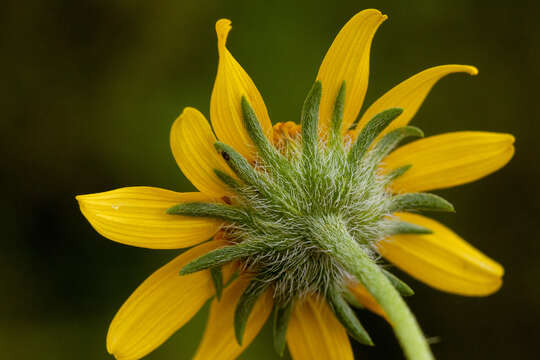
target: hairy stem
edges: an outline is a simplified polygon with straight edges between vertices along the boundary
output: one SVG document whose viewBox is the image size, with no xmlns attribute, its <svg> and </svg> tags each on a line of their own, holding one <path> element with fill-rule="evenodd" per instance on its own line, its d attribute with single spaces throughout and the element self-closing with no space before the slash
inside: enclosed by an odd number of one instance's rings
<svg viewBox="0 0 540 360">
<path fill-rule="evenodd" d="M 423 334 L 414 316 L 402 298 L 382 271 L 348 232 L 346 226 L 340 218 L 335 216 L 328 216 L 314 221 L 313 232 L 314 238 L 324 250 L 328 251 L 344 268 L 366 287 L 386 313 L 405 354 L 408 360 L 433 360 L 434 358 Z"/>
</svg>

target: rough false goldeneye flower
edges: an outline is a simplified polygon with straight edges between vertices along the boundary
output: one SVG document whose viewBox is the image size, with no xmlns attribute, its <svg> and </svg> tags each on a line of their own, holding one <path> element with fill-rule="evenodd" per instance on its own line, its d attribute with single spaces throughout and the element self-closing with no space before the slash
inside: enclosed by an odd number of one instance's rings
<svg viewBox="0 0 540 360">
<path fill-rule="evenodd" d="M 426 191 L 459 185 L 478 179 L 504 166 L 512 158 L 514 138 L 510 135 L 484 132 L 457 132 L 424 138 L 395 149 L 406 137 L 423 137 L 421 130 L 407 125 L 434 84 L 445 75 L 462 71 L 474 76 L 478 71 L 472 66 L 450 65 L 432 67 L 408 79 L 387 92 L 358 117 L 368 83 L 370 45 L 376 29 L 387 17 L 370 8 L 357 14 L 341 30 L 326 55 L 302 111 L 300 125 L 290 122 L 271 125 L 265 104 L 253 82 L 225 46 L 231 21 L 223 19 L 217 22 L 219 65 L 210 106 L 212 128 L 197 109 L 186 108 L 171 127 L 171 149 L 181 170 L 200 192 L 181 193 L 150 187 L 131 187 L 77 197 L 82 213 L 100 234 L 119 243 L 155 249 L 191 248 L 151 275 L 128 299 L 112 321 L 107 338 L 107 350 L 121 360 L 139 359 L 152 351 L 194 316 L 208 299 L 212 302 L 207 328 L 194 359 L 234 359 L 247 347 L 273 312 L 274 348 L 281 355 L 287 343 L 293 359 L 353 359 L 347 332 L 360 343 L 373 344 L 350 306 L 362 306 L 388 319 L 408 359 L 429 359 L 433 357 L 418 325 L 401 297 L 413 294 L 410 288 L 381 266 L 380 255 L 410 275 L 438 289 L 468 296 L 488 295 L 501 287 L 503 268 L 471 246 L 442 224 L 416 213 L 422 211 L 454 211 L 451 203 Z"/>
</svg>

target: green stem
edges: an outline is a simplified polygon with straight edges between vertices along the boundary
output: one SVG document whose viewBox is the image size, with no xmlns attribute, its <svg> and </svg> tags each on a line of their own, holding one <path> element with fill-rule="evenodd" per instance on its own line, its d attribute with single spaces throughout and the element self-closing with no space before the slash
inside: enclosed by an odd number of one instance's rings
<svg viewBox="0 0 540 360">
<path fill-rule="evenodd" d="M 344 223 L 340 218 L 333 216 L 327 216 L 314 222 L 313 233 L 314 239 L 326 250 L 330 252 L 347 271 L 358 279 L 368 290 L 384 310 L 390 322 L 408 360 L 433 360 L 434 358 L 423 334 L 414 316 L 402 298 L 381 270 L 349 233 Z"/>
</svg>

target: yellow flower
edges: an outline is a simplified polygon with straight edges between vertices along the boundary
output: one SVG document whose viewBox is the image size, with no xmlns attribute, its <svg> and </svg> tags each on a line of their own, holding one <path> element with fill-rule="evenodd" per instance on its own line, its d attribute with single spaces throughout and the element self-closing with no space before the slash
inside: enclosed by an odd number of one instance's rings
<svg viewBox="0 0 540 360">
<path fill-rule="evenodd" d="M 341 294 L 352 303 L 356 302 L 387 319 L 394 328 L 408 358 L 430 356 L 421 343 L 407 338 L 406 325 L 390 305 L 401 301 L 370 283 L 362 272 L 376 252 L 414 277 L 439 290 L 476 297 L 491 294 L 501 286 L 504 269 L 440 223 L 406 210 L 454 210 L 445 200 L 422 192 L 455 186 L 474 181 L 503 167 L 514 154 L 512 135 L 470 131 L 449 133 L 417 140 L 390 152 L 405 135 L 422 135 L 417 128 L 406 127 L 435 83 L 448 74 L 460 72 L 476 75 L 478 70 L 472 66 L 448 65 L 429 68 L 397 85 L 376 101 L 357 119 L 368 85 L 370 45 L 376 29 L 388 17 L 371 8 L 355 15 L 340 31 L 321 64 L 316 83 L 304 105 L 303 126 L 288 122 L 272 126 L 264 101 L 253 82 L 226 47 L 231 21 L 223 19 L 217 22 L 219 65 L 210 105 L 211 128 L 204 116 L 194 108 L 186 108 L 171 127 L 170 145 L 180 169 L 200 192 L 182 193 L 150 187 L 130 187 L 94 194 L 76 196 L 83 214 L 100 235 L 120 243 L 154 249 L 191 248 L 151 275 L 127 300 L 112 320 L 107 337 L 107 350 L 119 360 L 142 359 L 190 320 L 210 298 L 212 303 L 207 328 L 194 359 L 234 359 L 250 344 L 275 308 L 275 346 L 280 353 L 286 340 L 293 359 L 353 359 L 347 331 L 364 343 L 371 342 L 357 321 L 351 318 Z M 355 241 L 347 244 L 368 254 L 361 266 L 343 250 L 344 240 L 330 236 L 339 233 Z M 388 281 L 404 294 L 412 292 L 406 285 L 387 273 Z"/>
</svg>

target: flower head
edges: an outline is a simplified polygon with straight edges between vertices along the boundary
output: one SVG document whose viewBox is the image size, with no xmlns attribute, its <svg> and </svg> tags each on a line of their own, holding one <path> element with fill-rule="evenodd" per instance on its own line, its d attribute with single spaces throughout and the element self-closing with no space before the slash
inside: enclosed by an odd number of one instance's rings
<svg viewBox="0 0 540 360">
<path fill-rule="evenodd" d="M 152 351 L 183 325 L 213 296 L 207 330 L 194 358 L 199 359 L 235 359 L 253 339 L 273 312 L 275 350 L 281 355 L 287 343 L 293 359 L 353 359 L 347 333 L 360 342 L 371 345 L 371 340 L 350 306 L 359 304 L 389 320 L 409 359 L 428 359 L 432 356 L 416 322 L 400 296 L 413 295 L 411 288 L 379 265 L 381 256 L 416 278 L 440 290 L 470 296 L 489 295 L 501 286 L 503 269 L 443 225 L 416 212 L 455 210 L 449 202 L 427 191 L 463 184 L 480 178 L 504 166 L 514 154 L 512 135 L 481 132 L 457 132 L 424 138 L 395 149 L 407 137 L 424 137 L 420 129 L 407 125 L 434 84 L 445 75 L 458 72 L 478 74 L 474 66 L 448 65 L 429 68 L 394 87 L 358 116 L 367 89 L 371 41 L 377 28 L 387 17 L 372 8 L 356 14 L 339 33 L 325 57 L 303 107 L 300 126 L 291 122 L 272 125 L 265 104 L 255 85 L 226 47 L 230 20 L 217 21 L 219 65 L 210 105 L 212 129 L 200 111 L 187 107 L 173 124 L 170 140 L 172 151 L 181 170 L 200 192 L 182 193 L 148 187 L 133 187 L 77 197 L 82 212 L 98 232 L 112 240 L 126 244 L 156 249 L 191 248 L 154 273 L 133 293 L 114 318 L 107 337 L 107 349 L 119 359 L 139 359 Z"/>
</svg>

